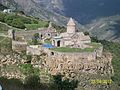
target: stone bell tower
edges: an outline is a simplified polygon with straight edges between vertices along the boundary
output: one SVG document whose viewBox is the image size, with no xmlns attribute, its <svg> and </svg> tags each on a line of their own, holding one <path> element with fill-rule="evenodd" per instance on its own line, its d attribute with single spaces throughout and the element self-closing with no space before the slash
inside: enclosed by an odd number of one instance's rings
<svg viewBox="0 0 120 90">
<path fill-rule="evenodd" d="M 73 19 L 71 17 L 67 25 L 67 33 L 75 33 L 76 31 L 76 25 Z"/>
</svg>

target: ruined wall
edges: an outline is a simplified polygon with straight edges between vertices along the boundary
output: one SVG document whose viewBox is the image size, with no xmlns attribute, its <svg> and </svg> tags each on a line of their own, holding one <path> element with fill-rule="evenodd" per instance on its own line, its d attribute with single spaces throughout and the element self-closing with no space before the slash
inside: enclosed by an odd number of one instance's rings
<svg viewBox="0 0 120 90">
<path fill-rule="evenodd" d="M 60 73 L 64 74 L 66 72 L 75 72 L 73 71 L 77 72 L 75 71 L 80 72 L 78 71 L 82 72 L 95 73 L 97 73 L 96 69 L 98 69 L 98 67 L 101 67 L 99 66 L 104 64 L 100 64 L 97 58 L 98 56 L 100 59 L 104 57 L 103 54 L 103 47 L 101 47 L 97 49 L 93 52 L 89 52 L 73 53 L 68 53 L 58 52 L 46 49 L 46 52 L 48 55 L 45 60 L 44 66 L 45 65 L 47 65 L 48 69 L 49 67 L 49 72 L 54 75 L 55 74 Z"/>
<path fill-rule="evenodd" d="M 67 77 L 75 77 L 75 73 L 85 73 L 98 74 L 98 73 L 102 74 L 106 74 L 106 70 L 109 69 L 110 69 L 108 73 L 110 74 L 113 73 L 113 69 L 112 71 L 113 68 L 111 66 L 111 62 L 112 58 L 110 54 L 108 54 L 107 58 L 106 55 L 104 55 L 100 58 L 95 60 L 91 58 L 90 60 L 86 59 L 88 58 L 86 55 L 86 58 L 81 58 L 81 56 L 73 54 L 74 55 L 59 54 L 59 56 L 58 54 L 56 58 L 56 56 L 52 56 L 46 57 L 44 64 L 47 68 L 48 66 L 49 73 L 53 74 L 51 75 L 56 75 L 57 73 L 61 73 Z"/>
<path fill-rule="evenodd" d="M 12 41 L 12 50 L 18 52 L 25 51 L 27 46 L 27 42 L 14 41 Z"/>
<path fill-rule="evenodd" d="M 97 55 L 97 57 L 102 57 L 103 53 L 103 46 L 102 46 L 97 49 L 95 51 Z"/>
<path fill-rule="evenodd" d="M 27 46 L 26 54 L 29 55 L 41 55 L 43 49 L 42 48 L 40 45 L 29 45 L 31 46 Z"/>
</svg>

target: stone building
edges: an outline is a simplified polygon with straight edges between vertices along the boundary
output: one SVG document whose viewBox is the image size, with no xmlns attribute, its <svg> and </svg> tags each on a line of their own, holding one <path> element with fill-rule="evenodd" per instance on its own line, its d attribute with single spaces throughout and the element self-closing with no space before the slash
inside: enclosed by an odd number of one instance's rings
<svg viewBox="0 0 120 90">
<path fill-rule="evenodd" d="M 32 40 L 32 39 L 34 35 L 34 34 L 39 33 L 39 35 L 40 39 L 44 39 L 51 38 L 58 35 L 57 34 L 57 33 L 55 28 L 53 28 L 51 23 L 50 21 L 48 28 L 38 28 L 38 30 L 30 30 L 26 31 L 28 30 L 20 31 L 15 31 L 10 29 L 9 31 L 8 29 L 8 36 L 14 40 L 16 40 L 18 38 L 24 38 L 25 41 Z"/>
<path fill-rule="evenodd" d="M 88 35 L 84 35 L 84 33 L 82 32 L 77 32 L 76 27 L 76 25 L 73 19 L 71 17 L 67 25 L 67 31 L 68 32 L 62 33 L 58 36 L 54 37 L 52 41 L 52 45 L 56 46 L 57 47 L 64 47 L 68 46 L 78 48 L 85 48 L 90 47 L 85 43 L 91 43 L 91 40 L 89 36 Z"/>
<path fill-rule="evenodd" d="M 27 46 L 27 42 L 20 41 L 16 41 L 12 40 L 12 50 L 20 53 L 21 52 L 26 50 Z"/>
<path fill-rule="evenodd" d="M 30 30 L 26 31 L 28 30 L 22 31 L 16 31 L 15 33 L 16 37 L 20 36 L 18 37 L 24 37 L 26 41 L 27 40 L 31 40 L 33 38 L 34 34 L 39 33 L 39 35 L 40 39 L 44 39 L 51 38 L 57 35 L 56 29 L 52 27 L 51 23 L 50 21 L 48 28 L 38 28 L 38 30 Z"/>
<path fill-rule="evenodd" d="M 11 9 L 4 9 L 3 12 L 6 13 L 12 13 L 14 11 Z"/>
</svg>

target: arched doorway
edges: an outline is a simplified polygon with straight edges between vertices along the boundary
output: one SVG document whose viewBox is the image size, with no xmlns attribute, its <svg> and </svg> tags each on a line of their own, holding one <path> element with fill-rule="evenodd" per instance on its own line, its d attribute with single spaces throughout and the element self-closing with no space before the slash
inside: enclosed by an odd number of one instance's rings
<svg viewBox="0 0 120 90">
<path fill-rule="evenodd" d="M 56 46 L 55 45 L 55 40 L 53 40 L 52 45 Z"/>
<path fill-rule="evenodd" d="M 61 40 L 57 41 L 57 47 L 60 47 L 60 41 Z"/>
</svg>

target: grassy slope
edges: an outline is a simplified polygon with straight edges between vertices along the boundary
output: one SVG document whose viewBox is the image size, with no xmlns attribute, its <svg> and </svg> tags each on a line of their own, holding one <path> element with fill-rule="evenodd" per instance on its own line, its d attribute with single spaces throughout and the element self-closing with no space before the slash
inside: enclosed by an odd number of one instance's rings
<svg viewBox="0 0 120 90">
<path fill-rule="evenodd" d="M 6 34 L 9 28 L 10 27 L 0 22 L 0 33 L 5 33 Z"/>
<path fill-rule="evenodd" d="M 102 41 L 103 44 L 105 49 L 106 50 L 112 53 L 113 54 L 113 58 L 112 63 L 114 70 L 115 74 L 112 78 L 112 80 L 120 86 L 120 43 L 106 42 L 108 41 L 104 42 L 106 41 Z"/>
<path fill-rule="evenodd" d="M 25 25 L 28 31 L 29 30 L 34 30 L 40 28 L 47 27 L 48 26 L 48 22 L 43 21 L 39 21 L 38 24 L 25 24 Z"/>
</svg>

